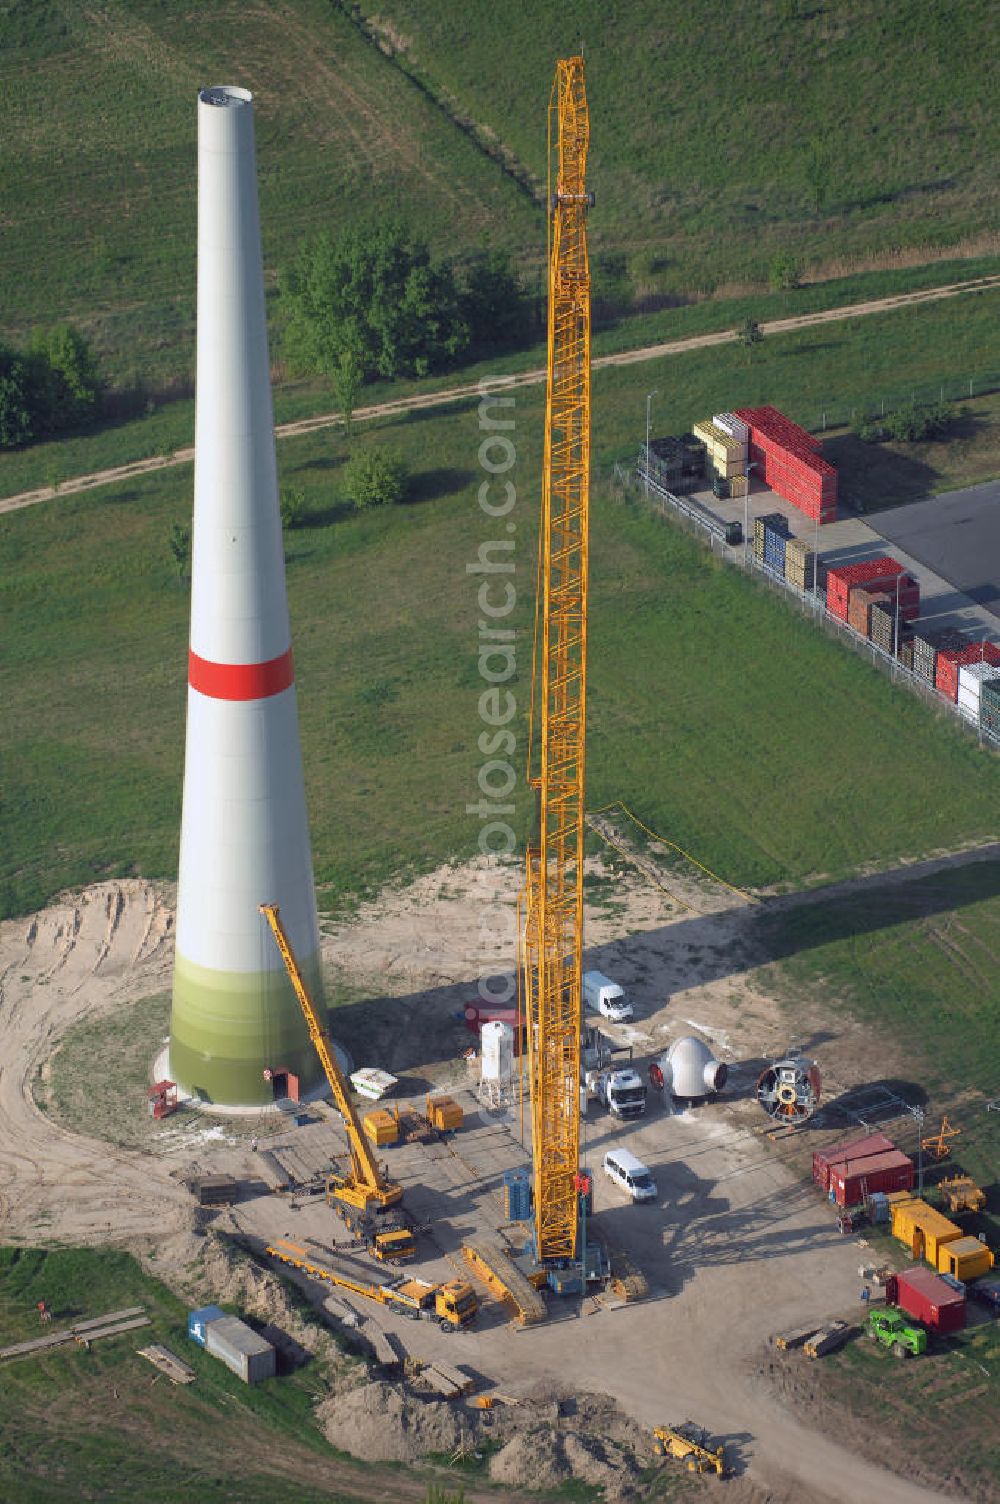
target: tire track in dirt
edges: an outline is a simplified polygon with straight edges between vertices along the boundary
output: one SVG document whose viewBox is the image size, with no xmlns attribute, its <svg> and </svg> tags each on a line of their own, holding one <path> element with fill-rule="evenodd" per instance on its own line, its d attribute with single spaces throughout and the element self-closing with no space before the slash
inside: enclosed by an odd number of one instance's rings
<svg viewBox="0 0 1000 1504">
<path fill-rule="evenodd" d="M 962 282 L 762 323 L 764 334 L 788 333 L 827 323 L 867 316 L 977 292 L 1000 289 L 1000 275 Z M 44 486 L 0 499 L 0 515 L 56 498 L 79 493 L 194 461 L 194 447 L 186 447 L 164 456 L 155 456 L 65 480 L 56 487 Z M 736 333 L 728 329 L 594 358 L 593 370 L 629 365 L 735 342 Z M 388 401 L 354 410 L 354 421 L 393 416 L 480 398 L 482 393 L 477 382 Z M 332 412 L 275 426 L 277 439 L 291 438 L 342 424 L 342 414 Z M 547 379 L 544 367 L 502 377 L 498 383 L 506 389 L 539 385 Z"/>
<path fill-rule="evenodd" d="M 66 1030 L 81 1019 L 127 1004 L 168 986 L 171 952 L 163 943 L 173 921 L 151 885 L 138 880 L 98 885 L 34 918 L 0 924 L 0 957 L 13 956 L 0 975 L 0 1036 L 5 1042 L 0 1064 L 0 1228 L 6 1238 L 31 1239 L 43 1234 L 85 1243 L 152 1235 L 159 1225 L 165 1235 L 188 1231 L 191 1221 L 191 1198 L 151 1154 L 127 1153 L 62 1127 L 40 1111 L 32 1089 L 37 1071 L 51 1058 Z M 157 943 L 146 956 L 142 953 L 152 935 Z"/>
</svg>

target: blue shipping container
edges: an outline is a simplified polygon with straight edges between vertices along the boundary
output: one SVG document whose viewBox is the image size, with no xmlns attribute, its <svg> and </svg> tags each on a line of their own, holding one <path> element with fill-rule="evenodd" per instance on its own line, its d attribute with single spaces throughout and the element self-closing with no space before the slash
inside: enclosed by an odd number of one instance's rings
<svg viewBox="0 0 1000 1504">
<path fill-rule="evenodd" d="M 528 1173 L 522 1170 L 512 1170 L 504 1173 L 503 1181 L 505 1190 L 506 1216 L 510 1221 L 528 1221 L 531 1215 L 531 1188 Z"/>
<path fill-rule="evenodd" d="M 187 1328 L 189 1338 L 203 1347 L 206 1347 L 207 1328 L 210 1323 L 222 1318 L 225 1313 L 216 1305 L 209 1305 L 189 1313 Z"/>
</svg>

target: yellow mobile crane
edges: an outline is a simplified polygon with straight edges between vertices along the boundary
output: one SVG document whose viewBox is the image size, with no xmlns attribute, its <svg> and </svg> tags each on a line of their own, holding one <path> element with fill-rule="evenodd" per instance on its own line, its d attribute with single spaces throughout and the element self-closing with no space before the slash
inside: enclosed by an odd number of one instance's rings
<svg viewBox="0 0 1000 1504">
<path fill-rule="evenodd" d="M 268 922 L 307 1024 L 310 1037 L 322 1064 L 335 1104 L 343 1119 L 350 1151 L 350 1170 L 345 1174 L 333 1173 L 327 1179 L 327 1199 L 341 1214 L 353 1232 L 361 1236 L 372 1253 L 379 1259 L 398 1262 L 416 1254 L 412 1231 L 406 1225 L 386 1225 L 377 1230 L 372 1220 L 401 1203 L 404 1188 L 389 1179 L 375 1157 L 368 1139 L 363 1132 L 335 1053 L 310 996 L 275 904 L 260 904 L 260 911 Z"/>
<path fill-rule="evenodd" d="M 548 366 L 531 717 L 529 724 L 529 782 L 539 795 L 539 836 L 527 850 L 522 937 L 522 967 L 527 1030 L 533 1149 L 535 1255 L 540 1265 L 552 1268 L 577 1260 L 581 1179 L 579 1172 L 585 736 L 590 442 L 590 287 L 586 219 L 594 197 L 585 189 L 589 123 L 582 56 L 558 61 L 549 106 Z M 533 772 L 535 727 L 539 729 L 537 772 Z"/>
</svg>

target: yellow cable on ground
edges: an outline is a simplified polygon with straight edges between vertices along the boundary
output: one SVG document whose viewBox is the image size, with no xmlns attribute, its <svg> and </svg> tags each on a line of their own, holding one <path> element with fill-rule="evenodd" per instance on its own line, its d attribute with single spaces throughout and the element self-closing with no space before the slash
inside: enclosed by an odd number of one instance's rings
<svg viewBox="0 0 1000 1504">
<path fill-rule="evenodd" d="M 591 817 L 614 810 L 619 810 L 654 841 L 671 848 L 713 880 L 749 903 L 756 904 L 760 902 L 757 898 L 723 879 L 675 843 L 655 833 L 619 799 L 591 813 Z"/>
<path fill-rule="evenodd" d="M 635 855 L 622 845 L 611 838 L 593 822 L 593 816 L 587 815 L 588 822 L 601 839 L 616 851 L 626 860 L 635 865 Z M 644 870 L 643 874 L 653 885 L 667 896 L 670 900 L 691 912 L 698 912 L 692 906 L 672 893 L 669 889 L 650 873 Z M 594 814 L 603 813 L 598 811 Z"/>
</svg>

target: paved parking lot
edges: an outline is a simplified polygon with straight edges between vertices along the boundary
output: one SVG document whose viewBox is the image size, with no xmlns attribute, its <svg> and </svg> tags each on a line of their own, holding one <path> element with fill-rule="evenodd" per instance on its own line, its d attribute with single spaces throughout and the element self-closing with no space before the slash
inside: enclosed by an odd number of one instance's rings
<svg viewBox="0 0 1000 1504">
<path fill-rule="evenodd" d="M 1000 480 L 951 492 L 883 512 L 871 521 L 881 536 L 933 570 L 1000 624 Z"/>
<path fill-rule="evenodd" d="M 751 545 L 754 517 L 778 511 L 788 520 L 792 534 L 814 546 L 827 566 L 859 562 L 889 552 L 918 580 L 921 590 L 921 621 L 935 628 L 957 627 L 977 638 L 1000 640 L 1000 481 L 942 495 L 866 518 L 851 515 L 821 528 L 783 498 L 759 485 L 748 499 L 719 501 L 709 492 L 697 493 L 697 499 L 723 521 L 748 519 Z"/>
</svg>

